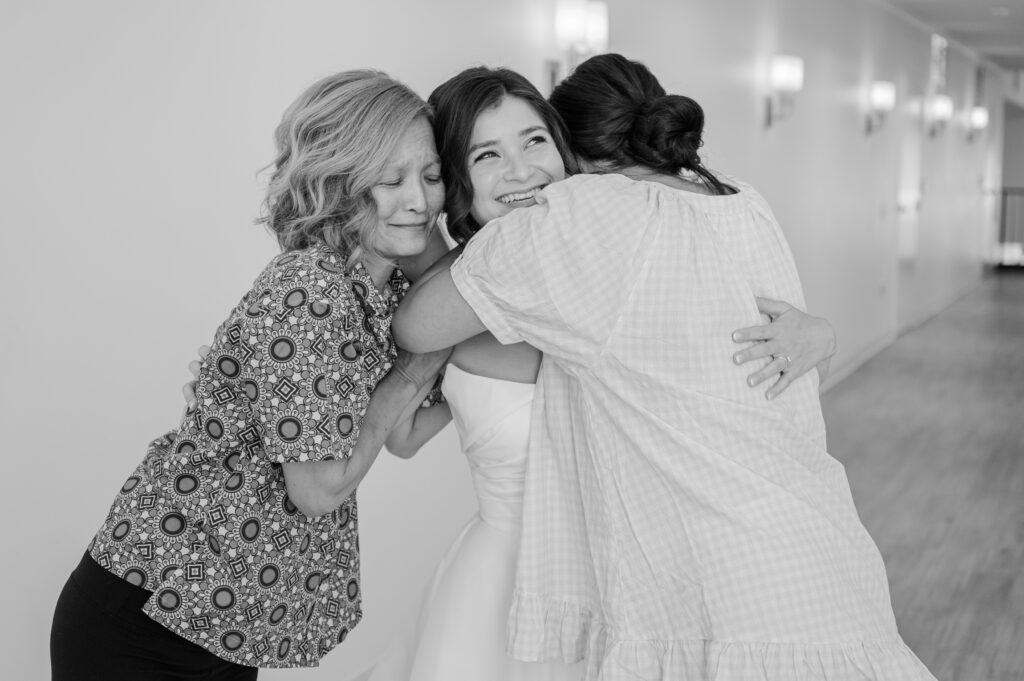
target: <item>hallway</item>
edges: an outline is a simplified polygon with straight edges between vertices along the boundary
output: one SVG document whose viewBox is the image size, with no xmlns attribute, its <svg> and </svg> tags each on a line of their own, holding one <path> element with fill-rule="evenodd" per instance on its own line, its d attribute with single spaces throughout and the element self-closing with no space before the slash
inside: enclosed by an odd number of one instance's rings
<svg viewBox="0 0 1024 681">
<path fill-rule="evenodd" d="M 881 549 L 888 571 L 895 612 L 904 639 L 940 681 L 1007 681 L 1024 679 L 1024 275 L 1012 272 L 989 276 L 980 287 L 928 322 L 902 337 L 822 397 L 832 454 L 845 464 L 861 517 Z"/>
</svg>

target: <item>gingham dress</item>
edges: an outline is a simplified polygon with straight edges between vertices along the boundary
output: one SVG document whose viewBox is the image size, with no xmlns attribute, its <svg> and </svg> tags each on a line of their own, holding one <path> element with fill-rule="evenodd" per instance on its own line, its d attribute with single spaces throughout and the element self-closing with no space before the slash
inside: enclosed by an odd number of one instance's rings
<svg viewBox="0 0 1024 681">
<path fill-rule="evenodd" d="M 895 625 L 883 561 L 856 514 L 843 467 L 827 454 L 816 376 L 811 372 L 773 402 L 744 383 L 752 368 L 732 364 L 732 330 L 764 322 L 754 304 L 757 294 L 803 304 L 803 295 L 789 248 L 765 201 L 748 185 L 729 196 L 704 196 L 617 175 L 581 176 L 547 187 L 537 207 L 515 211 L 476 234 L 451 272 L 458 290 L 501 342 L 526 341 L 545 352 L 535 400 L 516 594 L 509 622 L 509 653 L 522 660 L 588 659 L 587 679 L 762 680 L 933 679 L 900 638 Z"/>
</svg>

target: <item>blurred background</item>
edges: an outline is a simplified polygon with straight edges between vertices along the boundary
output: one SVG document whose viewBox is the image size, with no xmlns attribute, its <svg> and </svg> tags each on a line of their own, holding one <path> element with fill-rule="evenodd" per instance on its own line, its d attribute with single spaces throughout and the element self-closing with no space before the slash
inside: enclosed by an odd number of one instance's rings
<svg viewBox="0 0 1024 681">
<path fill-rule="evenodd" d="M 1024 278 L 1012 272 L 1024 259 L 1024 0 L 569 0 L 291 0 L 180 0 L 170 3 L 111 0 L 3 0 L 0 4 L 0 167 L 5 231 L 0 249 L 0 430 L 4 452 L 1 677 L 20 680 L 48 679 L 48 629 L 57 594 L 149 440 L 178 424 L 188 363 L 277 249 L 275 241 L 255 224 L 273 151 L 271 134 L 284 109 L 303 88 L 332 71 L 375 66 L 406 82 L 425 97 L 439 83 L 471 64 L 502 65 L 521 71 L 545 91 L 578 60 L 599 51 L 617 51 L 649 65 L 668 90 L 698 99 L 707 115 L 704 156 L 707 166 L 748 180 L 770 200 L 794 251 L 811 311 L 833 322 L 840 342 L 825 396 L 831 451 L 847 465 L 864 520 L 884 550 L 903 636 L 941 679 L 1024 679 L 1024 585 L 1019 577 L 1024 539 L 1021 403 Z M 365 622 L 316 670 L 261 672 L 261 679 L 348 679 L 366 669 L 415 613 L 420 593 L 441 555 L 475 508 L 466 467 L 450 427 L 410 463 L 383 456 L 360 490 Z"/>
</svg>

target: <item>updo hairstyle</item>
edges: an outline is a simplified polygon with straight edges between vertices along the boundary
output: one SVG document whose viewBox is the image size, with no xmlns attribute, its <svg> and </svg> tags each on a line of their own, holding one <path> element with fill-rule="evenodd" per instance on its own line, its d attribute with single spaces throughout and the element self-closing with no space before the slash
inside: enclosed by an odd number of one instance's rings
<svg viewBox="0 0 1024 681">
<path fill-rule="evenodd" d="M 702 165 L 698 151 L 701 146 L 704 121 L 703 110 L 695 100 L 681 95 L 669 95 L 646 66 L 617 54 L 602 54 L 586 60 L 554 89 L 549 101 L 561 116 L 569 131 L 571 148 L 581 159 L 609 165 L 612 169 L 638 165 L 669 175 L 677 175 L 684 170 L 696 174 L 717 194 L 729 194 L 725 186 Z"/>
</svg>

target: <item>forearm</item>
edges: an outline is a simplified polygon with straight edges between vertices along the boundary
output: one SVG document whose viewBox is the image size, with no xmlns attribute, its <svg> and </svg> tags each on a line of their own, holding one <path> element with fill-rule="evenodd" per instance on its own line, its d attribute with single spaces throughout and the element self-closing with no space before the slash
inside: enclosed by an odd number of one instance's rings
<svg viewBox="0 0 1024 681">
<path fill-rule="evenodd" d="M 429 384 L 424 386 L 418 385 L 406 375 L 399 371 L 393 370 L 380 382 L 374 391 L 364 417 L 358 441 L 352 453 L 379 452 L 395 428 L 403 421 L 409 418 L 411 404 L 417 404 L 416 400 L 422 398 L 430 388 Z"/>
<path fill-rule="evenodd" d="M 343 498 L 351 487 L 353 477 L 358 476 L 358 482 L 367 473 L 395 428 L 401 421 L 408 405 L 425 389 L 411 380 L 409 376 L 400 371 L 392 370 L 375 388 L 361 424 L 358 438 L 349 458 L 349 470 L 344 478 L 329 480 L 335 498 Z"/>
<path fill-rule="evenodd" d="M 445 427 L 451 421 L 451 411 L 446 403 L 438 403 L 426 408 L 418 408 L 407 418 L 396 426 L 387 440 L 386 445 L 389 452 L 402 458 L 409 458 L 416 454 L 421 447 Z"/>
<path fill-rule="evenodd" d="M 403 300 L 393 318 L 392 330 L 399 346 L 413 352 L 423 353 L 453 346 L 486 330 L 479 318 L 455 287 L 450 271 L 445 270 L 429 275 L 412 287 Z"/>
<path fill-rule="evenodd" d="M 391 432 L 403 414 L 404 409 L 420 390 L 421 386 L 407 375 L 393 370 L 378 383 L 361 422 L 358 438 L 346 460 L 293 463 L 283 465 L 289 495 L 295 505 L 307 516 L 314 517 L 327 513 L 337 508 L 349 498 L 372 466 Z"/>
<path fill-rule="evenodd" d="M 832 359 L 836 352 L 837 346 L 837 342 L 835 329 L 829 321 L 823 318 L 818 318 L 820 324 L 823 328 L 822 341 L 826 354 L 815 366 L 818 373 L 819 385 L 824 382 L 829 373 Z"/>
</svg>

